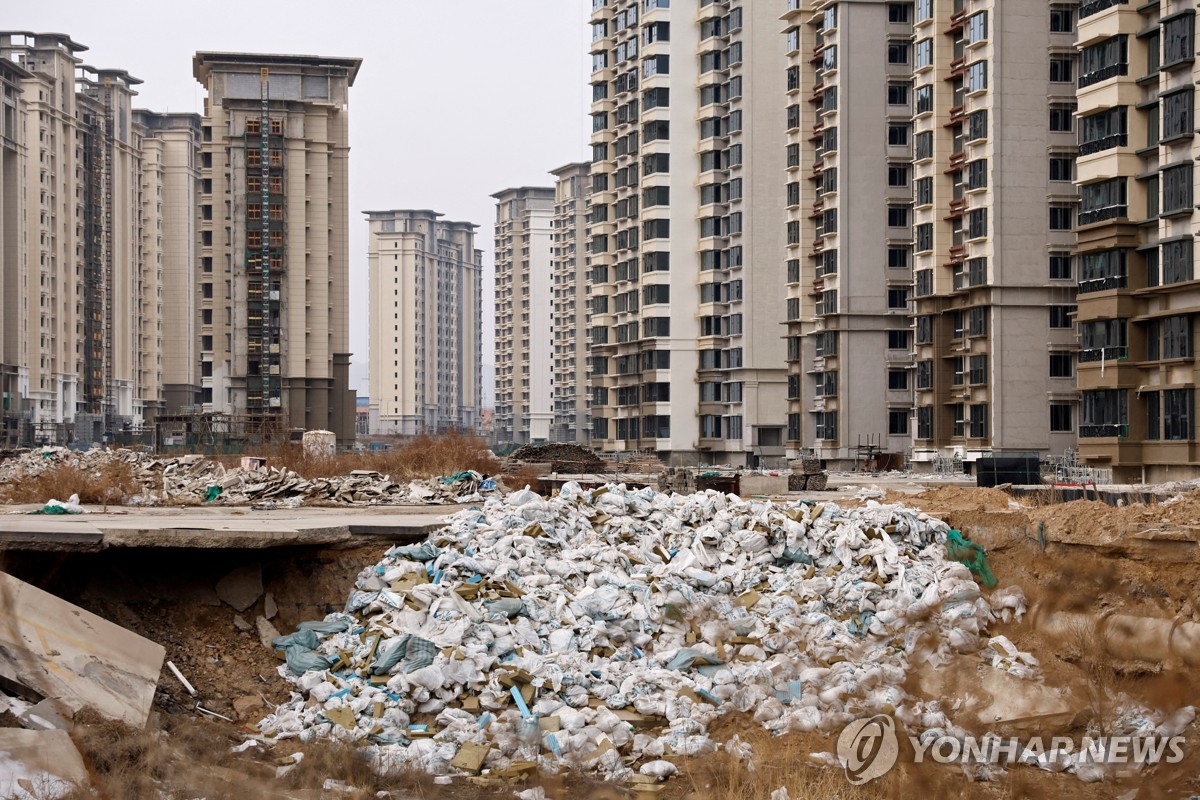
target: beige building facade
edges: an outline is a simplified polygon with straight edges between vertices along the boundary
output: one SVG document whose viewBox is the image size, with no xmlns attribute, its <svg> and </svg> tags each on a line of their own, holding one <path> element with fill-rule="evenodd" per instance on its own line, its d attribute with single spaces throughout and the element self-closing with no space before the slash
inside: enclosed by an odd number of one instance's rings
<svg viewBox="0 0 1200 800">
<path fill-rule="evenodd" d="M 553 363 L 553 421 L 550 438 L 554 441 L 587 444 L 590 439 L 590 388 L 587 353 L 587 331 L 589 327 L 590 287 L 588 276 L 590 264 L 586 251 L 586 232 L 590 183 L 590 164 L 572 163 L 550 171 L 555 179 L 555 200 L 552 239 L 553 302 L 552 309 Z"/>
<path fill-rule="evenodd" d="M 592 445 L 606 452 L 654 451 L 677 463 L 749 463 L 783 456 L 786 413 L 785 343 L 778 324 L 784 317 L 784 107 L 783 40 L 779 33 L 778 8 L 767 3 L 619 0 L 595 5 L 592 12 L 592 160 L 589 237 L 592 288 L 590 340 Z"/>
<path fill-rule="evenodd" d="M 371 433 L 409 435 L 457 430 L 475 433 L 480 432 L 482 395 L 482 253 L 475 248 L 475 224 L 442 220 L 442 214 L 428 210 L 365 211 L 369 228 L 368 251 L 370 313 L 369 385 Z"/>
<path fill-rule="evenodd" d="M 206 90 L 201 147 L 199 353 L 202 409 L 243 418 L 250 433 L 297 427 L 332 430 L 343 444 L 354 440 L 355 396 L 349 387 L 348 96 L 361 60 L 304 56 L 201 52 L 193 58 L 194 76 Z"/>
<path fill-rule="evenodd" d="M 549 441 L 555 416 L 553 299 L 554 281 L 552 254 L 552 228 L 555 216 L 555 189 L 550 187 L 521 187 L 504 190 L 492 195 L 496 202 L 495 239 L 495 436 L 497 441 L 523 444 Z"/>
</svg>

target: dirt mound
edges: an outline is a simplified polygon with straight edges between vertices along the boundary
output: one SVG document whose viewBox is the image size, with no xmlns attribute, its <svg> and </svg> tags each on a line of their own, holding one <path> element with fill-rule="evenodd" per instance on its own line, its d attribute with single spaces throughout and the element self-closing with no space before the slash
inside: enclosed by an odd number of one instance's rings
<svg viewBox="0 0 1200 800">
<path fill-rule="evenodd" d="M 569 443 L 552 443 L 537 445 L 526 445 L 513 452 L 510 457 L 512 461 L 532 463 L 550 463 L 554 472 L 574 472 L 579 473 L 596 471 L 603 468 L 604 463 L 594 452 L 580 445 Z"/>
<path fill-rule="evenodd" d="M 1002 511 L 1010 509 L 1013 498 L 1003 491 L 992 488 L 981 488 L 945 486 L 927 490 L 917 495 L 906 498 L 909 503 L 924 509 L 940 509 L 971 511 Z"/>
<path fill-rule="evenodd" d="M 1031 510 L 1030 515 L 1035 522 L 1043 522 L 1049 532 L 1060 541 L 1084 543 L 1100 543 L 1118 540 L 1136 534 L 1177 532 L 1187 528 L 1200 526 L 1200 491 L 1191 491 L 1157 503 L 1133 503 L 1121 506 L 1110 506 L 1101 501 L 1079 500 L 1063 504 L 1042 506 Z"/>
</svg>

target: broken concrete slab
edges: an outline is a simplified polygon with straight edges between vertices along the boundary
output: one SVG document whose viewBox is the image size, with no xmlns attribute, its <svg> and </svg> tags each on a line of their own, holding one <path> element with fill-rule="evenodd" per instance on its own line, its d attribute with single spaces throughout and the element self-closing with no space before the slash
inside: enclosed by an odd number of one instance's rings
<svg viewBox="0 0 1200 800">
<path fill-rule="evenodd" d="M 79 753 L 67 732 L 60 730 L 35 731 L 16 728 L 0 729 L 0 797 L 26 799 L 56 797 L 66 794 L 75 786 L 85 787 L 89 785 L 87 770 Z"/>
<path fill-rule="evenodd" d="M 257 564 L 238 566 L 216 583 L 216 595 L 224 602 L 240 612 L 245 611 L 255 604 L 263 593 L 263 587 L 261 565 Z"/>
<path fill-rule="evenodd" d="M 274 651 L 273 640 L 280 637 L 280 633 L 271 622 L 262 616 L 258 616 L 256 620 L 256 625 L 260 640 L 266 649 Z"/>
<path fill-rule="evenodd" d="M 237 716 L 238 720 L 248 720 L 261 718 L 265 704 L 262 698 L 257 695 L 247 695 L 235 699 L 232 704 Z"/>
<path fill-rule="evenodd" d="M 265 594 L 264 603 L 264 616 L 269 620 L 273 619 L 278 614 L 278 606 L 272 594 L 269 592 Z"/>
<path fill-rule="evenodd" d="M 45 699 L 25 710 L 18 718 L 24 727 L 35 730 L 45 730 L 54 729 L 70 731 L 73 727 L 73 720 L 63 713 L 68 710 L 60 707 L 56 702 L 50 699 Z"/>
<path fill-rule="evenodd" d="M 923 670 L 918 673 L 918 686 L 922 696 L 949 702 L 961 702 L 955 717 L 965 723 L 993 729 L 1048 732 L 1057 730 L 1071 721 L 1083 705 L 1068 694 L 1032 680 L 1023 679 L 986 664 L 979 664 L 969 657 L 959 657 L 937 669 Z"/>
<path fill-rule="evenodd" d="M 56 700 L 72 713 L 90 705 L 103 715 L 140 727 L 145 725 L 166 654 L 162 646 L 5 573 L 0 573 L 0 676 L 26 687 L 43 697 Z"/>
<path fill-rule="evenodd" d="M 236 629 L 242 632 L 248 632 L 253 630 L 253 626 L 240 615 L 235 615 L 233 619 L 234 625 Z"/>
</svg>

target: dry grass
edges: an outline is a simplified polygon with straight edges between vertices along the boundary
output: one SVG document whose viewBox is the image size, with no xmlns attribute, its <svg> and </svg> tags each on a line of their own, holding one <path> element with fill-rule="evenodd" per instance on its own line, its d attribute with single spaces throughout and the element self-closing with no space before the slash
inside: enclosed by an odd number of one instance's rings
<svg viewBox="0 0 1200 800">
<path fill-rule="evenodd" d="M 44 503 L 50 499 L 57 499 L 64 502 L 74 493 L 78 493 L 82 504 L 121 504 L 129 497 L 138 494 L 142 488 L 137 479 L 133 467 L 125 462 L 114 461 L 97 470 L 88 471 L 68 462 L 51 467 L 37 476 L 25 478 L 0 487 L 0 503 Z"/>
<path fill-rule="evenodd" d="M 531 490 L 537 492 L 539 485 L 539 479 L 545 474 L 543 469 L 526 465 L 516 464 L 509 469 L 502 477 L 505 485 L 514 490 L 519 490 L 529 486 Z"/>
<path fill-rule="evenodd" d="M 449 475 L 471 469 L 486 475 L 495 474 L 500 465 L 488 450 L 482 438 L 468 434 L 453 432 L 438 435 L 421 435 L 386 451 L 359 453 L 341 453 L 329 458 L 310 457 L 299 443 L 284 443 L 268 446 L 249 454 L 267 457 L 269 466 L 289 469 L 308 479 L 345 475 L 353 470 L 375 470 L 400 481 Z M 221 461 L 228 466 L 236 466 L 240 461 L 240 457 L 221 457 Z"/>
</svg>

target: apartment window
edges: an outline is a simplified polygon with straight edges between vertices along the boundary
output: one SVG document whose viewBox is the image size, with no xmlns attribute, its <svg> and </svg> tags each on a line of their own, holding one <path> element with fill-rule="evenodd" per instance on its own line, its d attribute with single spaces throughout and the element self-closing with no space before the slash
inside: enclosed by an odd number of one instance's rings
<svg viewBox="0 0 1200 800">
<path fill-rule="evenodd" d="M 970 437 L 978 439 L 986 438 L 988 435 L 988 406 L 985 404 L 969 405 L 969 415 Z"/>
<path fill-rule="evenodd" d="M 933 87 L 928 85 L 917 87 L 916 94 L 916 102 L 915 113 L 918 115 L 931 112 L 933 111 Z"/>
<path fill-rule="evenodd" d="M 987 39 L 988 35 L 988 11 L 982 11 L 967 18 L 966 32 L 966 36 L 968 44 L 974 44 Z"/>
<path fill-rule="evenodd" d="M 1061 156 L 1051 156 L 1049 160 L 1049 179 L 1052 181 L 1060 181 L 1069 182 L 1074 180 L 1074 168 L 1075 160 L 1073 157 Z"/>
<path fill-rule="evenodd" d="M 978 209 L 973 209 L 968 212 L 968 237 L 972 239 L 986 237 L 988 234 L 988 211 L 985 207 Z"/>
<path fill-rule="evenodd" d="M 1162 243 L 1161 256 L 1161 283 L 1165 285 L 1193 280 L 1192 255 L 1192 237 L 1183 238 Z"/>
<path fill-rule="evenodd" d="M 916 56 L 915 69 L 919 70 L 928 67 L 932 65 L 932 39 L 927 38 L 916 41 L 915 50 Z M 894 63 L 906 63 L 906 59 L 904 62 L 891 62 Z"/>
<path fill-rule="evenodd" d="M 1056 280 L 1069 280 L 1072 276 L 1071 256 L 1067 253 L 1051 253 L 1049 256 L 1049 278 Z"/>
<path fill-rule="evenodd" d="M 1058 56 L 1051 56 L 1049 62 L 1049 80 L 1053 82 L 1068 83 L 1073 81 L 1073 58 L 1069 56 L 1056 55 Z"/>
<path fill-rule="evenodd" d="M 666 337 L 670 335 L 670 317 L 651 317 L 642 320 L 643 338 Z"/>
<path fill-rule="evenodd" d="M 1063 230 L 1068 231 L 1073 228 L 1073 207 L 1065 205 L 1051 205 L 1049 209 L 1049 226 L 1050 230 Z"/>
<path fill-rule="evenodd" d="M 1160 178 L 1161 188 L 1161 214 L 1165 216 L 1181 212 L 1192 213 L 1192 166 L 1191 161 L 1162 169 Z"/>
<path fill-rule="evenodd" d="M 988 355 L 972 355 L 969 359 L 968 381 L 970 385 L 986 385 L 988 382 L 987 378 L 988 366 Z"/>
<path fill-rule="evenodd" d="M 643 257 L 642 269 L 644 273 L 659 271 L 669 271 L 670 267 L 670 252 L 646 252 Z"/>
<path fill-rule="evenodd" d="M 1077 85 L 1082 88 L 1116 76 L 1128 74 L 1127 51 L 1127 35 L 1118 35 L 1083 49 L 1080 54 L 1080 74 Z"/>
<path fill-rule="evenodd" d="M 908 287 L 889 287 L 887 291 L 887 300 L 888 308 L 894 310 L 904 310 L 908 309 L 909 293 Z"/>
<path fill-rule="evenodd" d="M 964 385 L 965 380 L 964 363 L 964 357 L 958 356 L 950 359 L 950 364 L 952 371 L 951 385 L 956 387 Z"/>
<path fill-rule="evenodd" d="M 656 220 L 648 220 L 643 223 L 643 239 L 648 240 L 660 238 L 669 238 L 670 234 L 670 229 L 669 220 L 665 219 L 658 219 Z"/>
<path fill-rule="evenodd" d="M 909 248 L 905 247 L 888 247 L 888 260 L 887 264 L 889 268 L 900 269 L 908 269 L 911 262 L 911 252 Z"/>
<path fill-rule="evenodd" d="M 933 294 L 933 269 L 923 269 L 915 271 L 915 292 L 917 296 L 926 297 Z"/>
<path fill-rule="evenodd" d="M 1075 310 L 1075 306 L 1059 305 L 1053 305 L 1049 307 L 1049 327 L 1052 329 L 1062 329 L 1071 327 L 1071 318 Z"/>
<path fill-rule="evenodd" d="M 1158 392 L 1147 392 L 1142 395 L 1146 409 L 1146 440 L 1159 440 L 1161 437 L 1161 418 L 1160 397 Z"/>
<path fill-rule="evenodd" d="M 933 223 L 921 223 L 916 226 L 915 233 L 915 248 L 916 252 L 925 252 L 933 249 Z"/>
<path fill-rule="evenodd" d="M 1190 87 L 1185 89 L 1162 95 L 1160 102 L 1162 112 L 1160 131 L 1161 140 L 1166 141 L 1176 137 L 1191 136 L 1193 132 L 1193 105 L 1194 89 Z"/>
<path fill-rule="evenodd" d="M 1118 147 L 1127 146 L 1127 132 L 1128 106 L 1117 106 L 1082 118 L 1079 151 L 1082 156 Z"/>
<path fill-rule="evenodd" d="M 912 3 L 902 2 L 888 3 L 888 17 L 889 23 L 907 23 L 911 21 L 912 15 Z"/>
<path fill-rule="evenodd" d="M 1063 432 L 1068 433 L 1073 432 L 1072 405 L 1066 403 L 1050 403 L 1049 407 L 1050 415 L 1050 432 Z"/>
<path fill-rule="evenodd" d="M 889 83 L 887 89 L 887 101 L 889 105 L 907 105 L 909 102 L 910 84 L 906 83 Z"/>
<path fill-rule="evenodd" d="M 1161 69 L 1169 69 L 1185 62 L 1190 63 L 1194 58 L 1194 12 L 1190 10 L 1163 20 L 1161 26 Z"/>
<path fill-rule="evenodd" d="M 968 93 L 985 90 L 988 86 L 987 61 L 978 61 L 967 66 L 966 83 L 966 89 Z"/>
<path fill-rule="evenodd" d="M 906 206 L 889 206 L 887 210 L 887 223 L 889 227 L 908 227 L 909 223 L 909 208 Z"/>
<path fill-rule="evenodd" d="M 669 205 L 670 201 L 670 189 L 666 186 L 659 186 L 657 187 L 649 187 L 643 191 L 642 203 L 643 207 L 651 207 L 656 206 Z M 710 187 L 702 187 L 702 197 L 704 188 Z"/>
<path fill-rule="evenodd" d="M 1079 289 L 1081 293 L 1117 288 L 1123 288 L 1126 284 L 1126 251 L 1121 249 L 1084 253 L 1080 258 L 1081 266 Z"/>
<path fill-rule="evenodd" d="M 920 440 L 928 440 L 933 438 L 933 408 L 929 406 L 916 407 L 917 430 L 916 434 L 916 438 Z"/>
<path fill-rule="evenodd" d="M 908 42 L 898 41 L 888 41 L 887 59 L 889 64 L 908 64 L 910 56 L 910 46 Z"/>
<path fill-rule="evenodd" d="M 1126 319 L 1104 319 L 1102 320 L 1092 320 L 1079 323 L 1079 338 L 1081 350 L 1079 360 L 1084 363 L 1109 359 L 1114 360 L 1127 357 Z"/>
<path fill-rule="evenodd" d="M 895 330 L 887 330 L 887 349 L 892 350 L 910 350 L 911 335 L 909 331 Z"/>
<path fill-rule="evenodd" d="M 1190 389 L 1175 389 L 1162 391 L 1163 438 L 1167 440 L 1194 440 L 1194 391 Z"/>
<path fill-rule="evenodd" d="M 1081 396 L 1082 418 L 1079 434 L 1080 438 L 1115 437 L 1127 435 L 1128 413 L 1128 393 L 1126 389 L 1083 391 Z"/>
<path fill-rule="evenodd" d="M 890 124 L 888 127 L 888 146 L 907 146 L 909 142 L 909 135 L 910 127 L 906 124 Z"/>
<path fill-rule="evenodd" d="M 1074 9 L 1068 6 L 1052 6 L 1050 10 L 1050 31 L 1054 33 L 1070 33 L 1074 31 Z"/>
<path fill-rule="evenodd" d="M 891 409 L 888 411 L 889 431 L 889 435 L 898 436 L 904 436 L 909 434 L 909 411 L 901 409 Z"/>
<path fill-rule="evenodd" d="M 915 363 L 916 371 L 916 390 L 927 390 L 933 388 L 933 363 L 930 361 L 919 361 Z"/>
<path fill-rule="evenodd" d="M 908 185 L 909 179 L 909 169 L 907 165 L 899 164 L 888 164 L 888 185 L 892 187 L 903 187 Z"/>
<path fill-rule="evenodd" d="M 656 55 L 643 60 L 643 75 L 646 77 L 662 74 L 669 74 L 670 70 L 669 65 L 669 56 L 665 55 Z"/>
<path fill-rule="evenodd" d="M 925 177 L 917 180 L 914 185 L 914 194 L 915 204 L 918 206 L 928 205 L 932 203 L 932 177 Z"/>
<path fill-rule="evenodd" d="M 644 43 L 648 45 L 652 43 L 661 41 L 665 42 L 670 40 L 670 24 L 667 22 L 655 22 L 644 27 L 643 32 Z"/>
<path fill-rule="evenodd" d="M 986 335 L 988 331 L 988 308 L 983 306 L 978 306 L 967 309 L 967 336 L 973 337 Z"/>
<path fill-rule="evenodd" d="M 888 370 L 888 389 L 892 391 L 904 391 L 909 388 L 908 371 L 901 369 Z"/>
<path fill-rule="evenodd" d="M 915 334 L 915 343 L 918 345 L 929 344 L 933 344 L 934 317 L 931 315 L 923 315 L 915 318 L 914 332 Z"/>
<path fill-rule="evenodd" d="M 822 133 L 822 152 L 826 154 L 837 150 L 838 131 L 837 127 L 826 127 Z"/>
<path fill-rule="evenodd" d="M 1071 352 L 1063 352 L 1051 351 L 1049 354 L 1049 377 L 1054 378 L 1069 378 L 1073 377 L 1073 358 Z"/>
<path fill-rule="evenodd" d="M 988 185 L 988 172 L 987 168 L 988 164 L 986 158 L 969 162 L 966 166 L 967 189 L 972 190 L 984 188 Z"/>
<path fill-rule="evenodd" d="M 915 149 L 914 156 L 915 160 L 920 160 L 932 158 L 933 154 L 933 136 L 931 131 L 924 131 L 917 134 L 915 138 Z"/>
<path fill-rule="evenodd" d="M 968 140 L 974 141 L 987 138 L 988 130 L 988 113 L 986 109 L 982 109 L 971 113 L 968 118 Z"/>
<path fill-rule="evenodd" d="M 214 283 L 201 283 L 202 293 L 202 298 L 207 299 L 213 299 L 214 295 Z"/>
<path fill-rule="evenodd" d="M 1162 344 L 1161 355 L 1162 359 L 1172 359 L 1189 358 L 1193 356 L 1191 319 L 1187 314 L 1163 318 L 1159 323 Z"/>
</svg>

